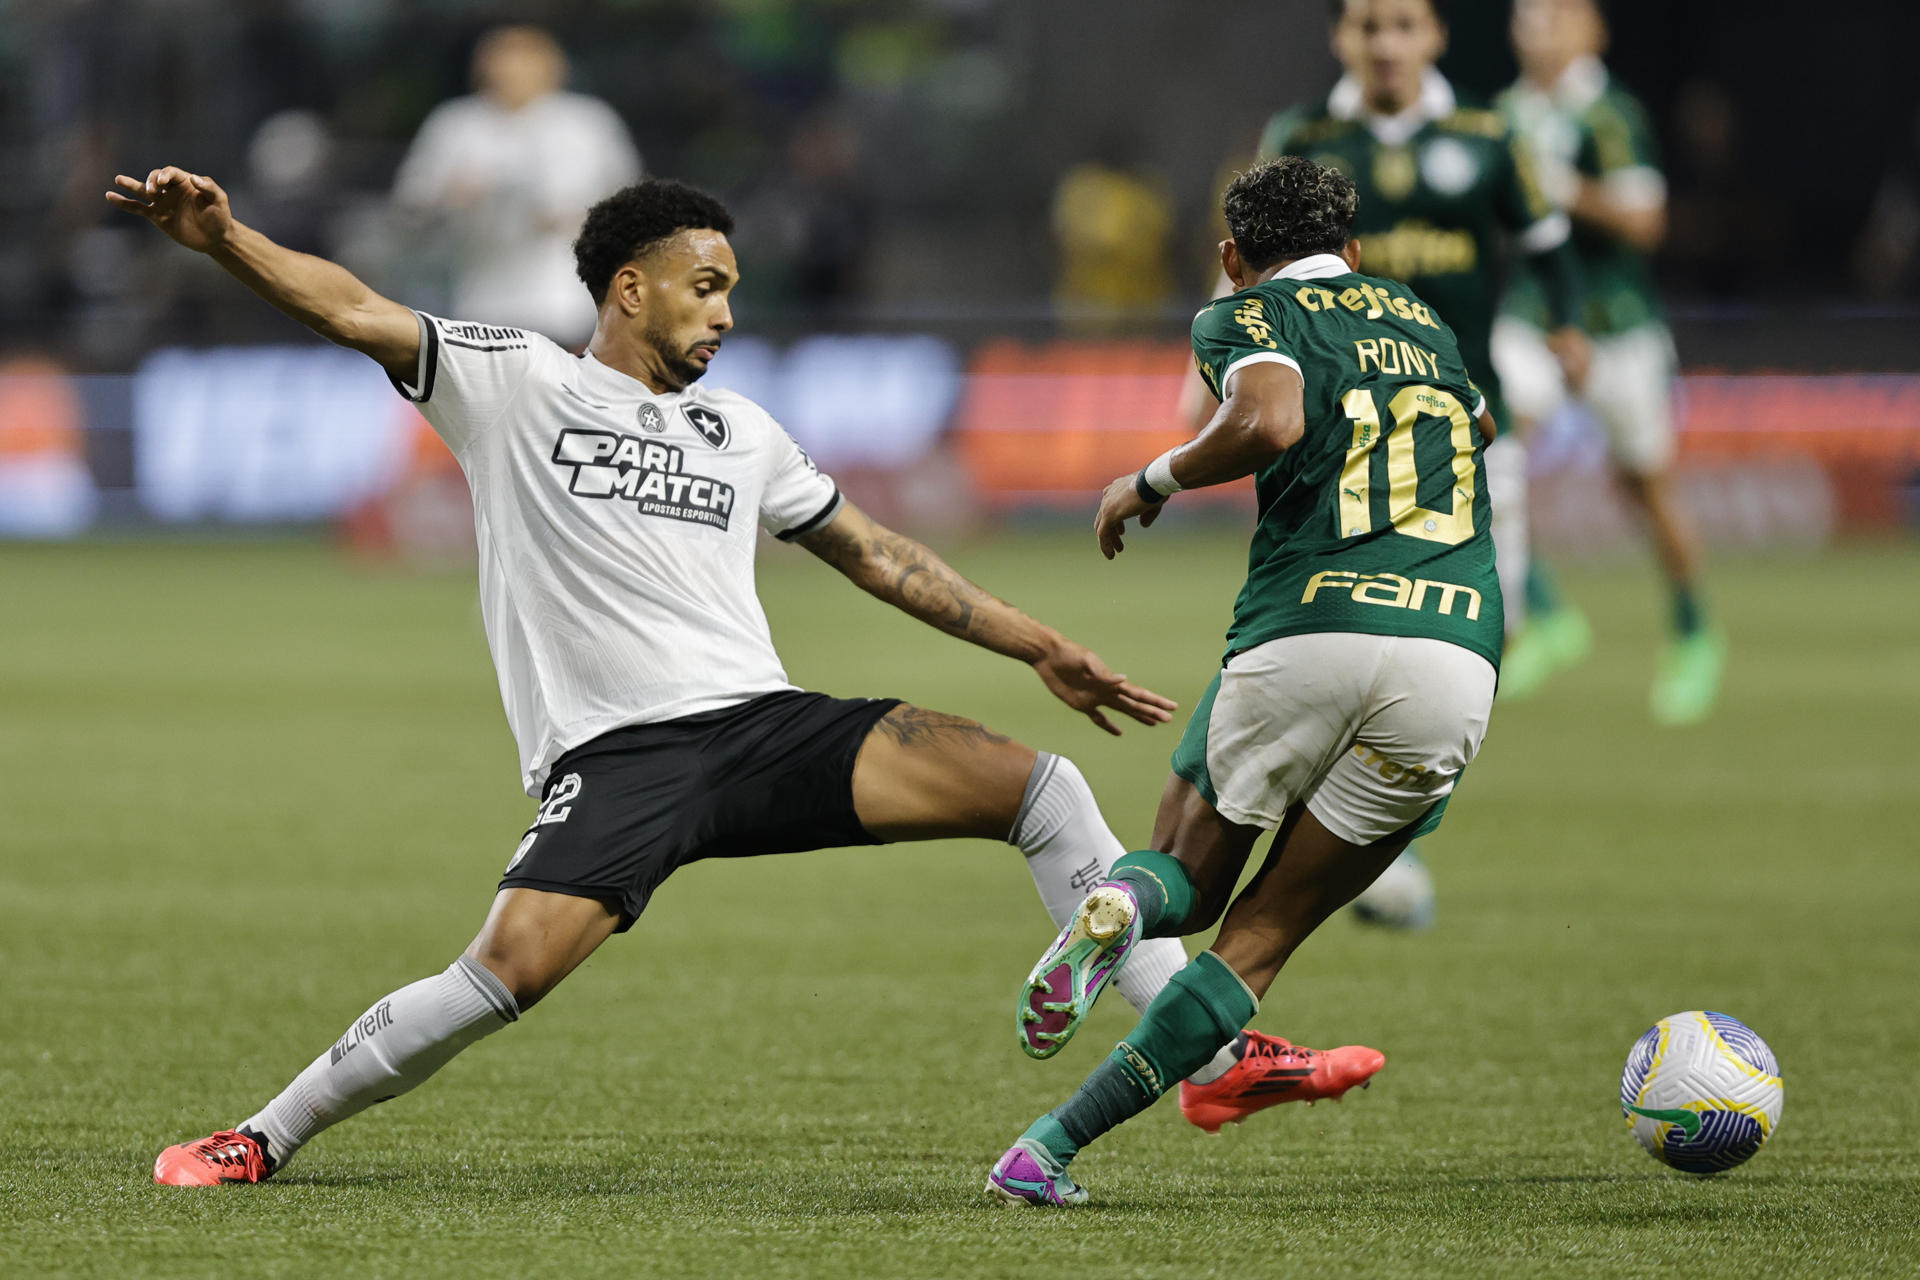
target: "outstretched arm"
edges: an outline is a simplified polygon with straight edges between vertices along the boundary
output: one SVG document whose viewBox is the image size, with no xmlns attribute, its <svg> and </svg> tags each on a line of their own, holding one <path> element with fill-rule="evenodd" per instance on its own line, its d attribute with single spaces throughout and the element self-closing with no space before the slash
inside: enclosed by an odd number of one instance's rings
<svg viewBox="0 0 1920 1280">
<path fill-rule="evenodd" d="M 872 595 L 945 632 L 1031 665 L 1052 693 L 1109 733 L 1121 732 L 1102 712 L 1102 707 L 1117 710 L 1144 724 L 1165 723 L 1177 704 L 1110 671 L 1097 655 L 973 584 L 924 545 L 880 525 L 850 503 L 826 526 L 795 540 Z"/>
<path fill-rule="evenodd" d="M 328 340 L 367 354 L 395 377 L 412 377 L 419 358 L 419 321 L 409 309 L 378 294 L 345 269 L 324 259 L 286 249 L 233 218 L 225 192 L 210 178 L 168 167 L 152 171 L 143 181 L 120 174 L 106 198 L 112 205 L 143 217 L 184 247 L 206 254 L 268 302 Z"/>
<path fill-rule="evenodd" d="M 1127 519 L 1138 518 L 1143 528 L 1154 523 L 1166 496 L 1181 489 L 1219 485 L 1257 472 L 1300 439 L 1304 431 L 1303 382 L 1291 365 L 1263 360 L 1238 368 L 1227 381 L 1226 397 L 1196 438 L 1164 455 L 1142 471 L 1117 478 L 1105 489 L 1094 526 L 1101 550 L 1109 560 L 1124 548 L 1122 537 Z"/>
</svg>

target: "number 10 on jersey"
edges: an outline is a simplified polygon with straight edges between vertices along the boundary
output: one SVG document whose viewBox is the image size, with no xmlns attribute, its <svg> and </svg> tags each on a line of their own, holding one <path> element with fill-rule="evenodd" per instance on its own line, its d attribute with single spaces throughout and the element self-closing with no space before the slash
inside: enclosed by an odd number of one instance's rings
<svg viewBox="0 0 1920 1280">
<path fill-rule="evenodd" d="M 1338 487 L 1336 518 L 1341 536 L 1361 536 L 1375 529 L 1375 515 L 1370 473 L 1371 454 L 1385 439 L 1388 486 L 1385 521 L 1398 533 L 1450 545 L 1462 543 L 1473 535 L 1476 474 L 1472 423 L 1464 406 L 1448 391 L 1419 383 L 1401 388 L 1387 404 L 1392 426 L 1385 431 L 1373 391 L 1361 387 L 1349 391 L 1341 398 L 1342 409 L 1353 424 L 1353 434 Z M 1453 497 L 1450 512 L 1418 506 L 1418 477 L 1414 430 L 1428 420 L 1446 424 L 1452 449 Z"/>
</svg>

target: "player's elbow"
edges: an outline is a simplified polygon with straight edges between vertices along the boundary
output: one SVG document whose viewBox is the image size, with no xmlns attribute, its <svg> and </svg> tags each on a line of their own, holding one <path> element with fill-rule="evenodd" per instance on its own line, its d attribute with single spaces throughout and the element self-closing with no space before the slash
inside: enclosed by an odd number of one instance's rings
<svg viewBox="0 0 1920 1280">
<path fill-rule="evenodd" d="M 363 349 L 376 340 L 381 330 L 380 320 L 385 318 L 378 315 L 364 300 L 338 307 L 319 317 L 313 328 L 324 338 L 339 345 L 355 349 Z"/>
</svg>

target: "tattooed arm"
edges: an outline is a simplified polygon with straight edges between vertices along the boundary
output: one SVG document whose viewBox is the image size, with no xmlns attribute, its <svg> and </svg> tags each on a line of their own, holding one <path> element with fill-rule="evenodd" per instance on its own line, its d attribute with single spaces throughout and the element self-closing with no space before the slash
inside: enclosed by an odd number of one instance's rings
<svg viewBox="0 0 1920 1280">
<path fill-rule="evenodd" d="M 1053 694 L 1108 732 L 1120 732 L 1100 710 L 1113 708 L 1144 724 L 1163 724 L 1177 704 L 1110 671 L 1096 654 L 967 580 L 921 543 L 881 526 L 849 502 L 829 524 L 796 540 L 870 594 L 947 633 L 1031 665 Z"/>
</svg>

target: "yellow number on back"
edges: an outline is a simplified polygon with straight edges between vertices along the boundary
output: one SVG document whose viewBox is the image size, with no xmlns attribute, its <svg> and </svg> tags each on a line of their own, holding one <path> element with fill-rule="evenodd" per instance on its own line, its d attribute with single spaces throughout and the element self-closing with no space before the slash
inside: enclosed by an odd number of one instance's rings
<svg viewBox="0 0 1920 1280">
<path fill-rule="evenodd" d="M 1369 473 L 1370 453 L 1387 436 L 1388 522 L 1396 532 L 1450 545 L 1462 543 L 1473 535 L 1476 472 L 1471 418 L 1456 396 L 1444 390 L 1423 384 L 1404 387 L 1388 403 L 1393 426 L 1383 433 L 1380 415 L 1372 392 L 1354 388 L 1342 397 L 1342 409 L 1353 424 L 1353 434 L 1339 482 L 1336 516 L 1341 537 L 1352 537 L 1373 530 Z M 1415 425 L 1425 417 L 1448 422 L 1454 485 L 1452 511 L 1437 511 L 1419 506 L 1415 438 Z"/>
</svg>

